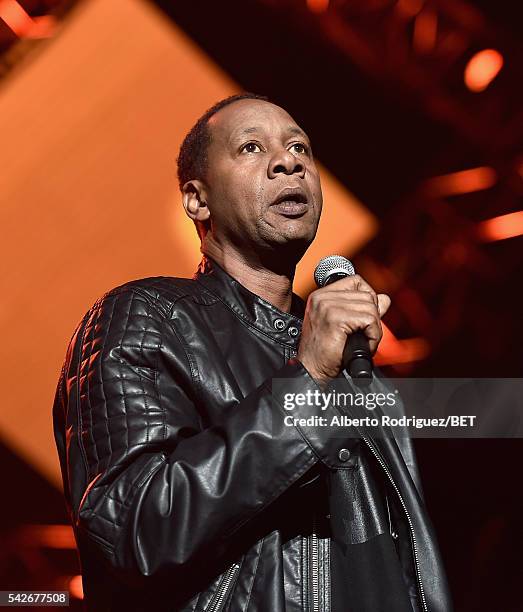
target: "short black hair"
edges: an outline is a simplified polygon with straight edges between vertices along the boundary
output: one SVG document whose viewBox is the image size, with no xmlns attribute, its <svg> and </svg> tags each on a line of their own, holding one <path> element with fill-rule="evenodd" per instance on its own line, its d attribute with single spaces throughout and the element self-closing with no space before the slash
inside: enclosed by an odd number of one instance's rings
<svg viewBox="0 0 523 612">
<path fill-rule="evenodd" d="M 207 155 L 208 146 L 211 141 L 211 133 L 208 126 L 209 119 L 221 109 L 236 101 L 244 99 L 255 99 L 270 102 L 268 97 L 248 92 L 233 95 L 219 101 L 206 111 L 197 121 L 187 134 L 182 142 L 177 160 L 177 166 L 178 178 L 180 190 L 182 190 L 184 184 L 191 180 L 204 178 L 207 167 L 208 160 Z"/>
</svg>

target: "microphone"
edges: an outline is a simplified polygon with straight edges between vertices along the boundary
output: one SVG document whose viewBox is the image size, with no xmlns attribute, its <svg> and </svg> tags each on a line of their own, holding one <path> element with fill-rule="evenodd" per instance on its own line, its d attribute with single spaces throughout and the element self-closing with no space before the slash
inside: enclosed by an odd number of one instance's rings
<svg viewBox="0 0 523 612">
<path fill-rule="evenodd" d="M 365 335 L 361 330 L 358 330 L 349 335 L 343 353 L 343 367 L 357 383 L 363 386 L 369 384 L 372 378 L 373 366 L 372 357 L 368 341 Z M 355 269 L 352 263 L 347 258 L 337 255 L 333 255 L 322 258 L 315 269 L 314 278 L 317 285 L 320 288 L 332 283 L 345 277 L 355 275 Z"/>
</svg>

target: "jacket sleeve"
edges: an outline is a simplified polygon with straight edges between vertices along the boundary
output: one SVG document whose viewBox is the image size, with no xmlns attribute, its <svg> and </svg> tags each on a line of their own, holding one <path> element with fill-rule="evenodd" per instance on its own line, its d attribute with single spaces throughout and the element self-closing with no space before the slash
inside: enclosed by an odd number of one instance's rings
<svg viewBox="0 0 523 612">
<path fill-rule="evenodd" d="M 401 427 L 396 426 L 392 431 L 395 435 L 395 440 L 403 460 L 413 481 L 420 498 L 424 501 L 423 490 L 415 452 L 412 440 L 407 426 Z M 381 393 L 394 392 L 394 388 L 379 368 L 375 367 L 372 390 L 377 393 Z M 391 417 L 398 418 L 406 416 L 405 406 L 400 395 L 396 393 L 396 400 L 393 405 L 382 410 Z"/>
<path fill-rule="evenodd" d="M 132 288 L 109 293 L 91 309 L 70 344 L 54 404 L 55 434 L 74 526 L 104 557 L 114 570 L 141 577 L 188 570 L 203 558 L 220 558 L 252 520 L 319 461 L 332 469 L 347 467 L 337 459 L 340 446 L 347 447 L 351 441 L 330 438 L 328 428 L 285 425 L 284 394 L 319 389 L 300 362 L 291 360 L 273 376 L 286 380 L 282 388 L 273 394 L 270 378 L 225 413 L 218 424 L 204 428 L 197 406 L 197 372 L 183 339 L 177 332 L 173 317 L 159 311 L 148 295 Z M 322 413 L 328 418 L 340 414 L 330 406 Z M 292 417 L 301 417 L 299 405 L 292 412 Z"/>
</svg>

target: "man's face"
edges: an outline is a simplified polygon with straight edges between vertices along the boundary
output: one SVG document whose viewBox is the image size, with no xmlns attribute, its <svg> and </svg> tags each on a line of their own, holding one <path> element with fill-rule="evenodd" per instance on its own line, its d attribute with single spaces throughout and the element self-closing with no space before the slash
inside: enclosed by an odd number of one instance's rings
<svg viewBox="0 0 523 612">
<path fill-rule="evenodd" d="M 208 122 L 212 137 L 208 152 L 208 165 L 205 179 L 207 203 L 210 210 L 212 231 L 217 240 L 234 244 L 237 248 L 258 251 L 285 245 L 296 249 L 300 258 L 315 236 L 322 206 L 322 196 L 319 175 L 313 159 L 309 139 L 285 110 L 262 100 L 246 99 L 230 104 L 214 115 Z"/>
</svg>

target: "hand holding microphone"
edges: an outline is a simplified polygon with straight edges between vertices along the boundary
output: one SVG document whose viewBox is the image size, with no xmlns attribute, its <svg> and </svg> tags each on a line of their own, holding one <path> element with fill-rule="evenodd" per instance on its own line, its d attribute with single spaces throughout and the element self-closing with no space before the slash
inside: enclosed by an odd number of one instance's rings
<svg viewBox="0 0 523 612">
<path fill-rule="evenodd" d="M 392 300 L 385 294 L 376 294 L 372 287 L 360 276 L 354 273 L 354 269 L 350 261 L 340 256 L 331 256 L 321 260 L 315 271 L 315 280 L 320 288 L 311 293 L 307 302 L 299 348 L 297 357 L 315 380 L 323 384 L 336 377 L 346 367 L 353 378 L 369 382 L 372 375 L 372 356 L 376 351 L 382 336 L 381 320 L 390 306 Z"/>
</svg>

